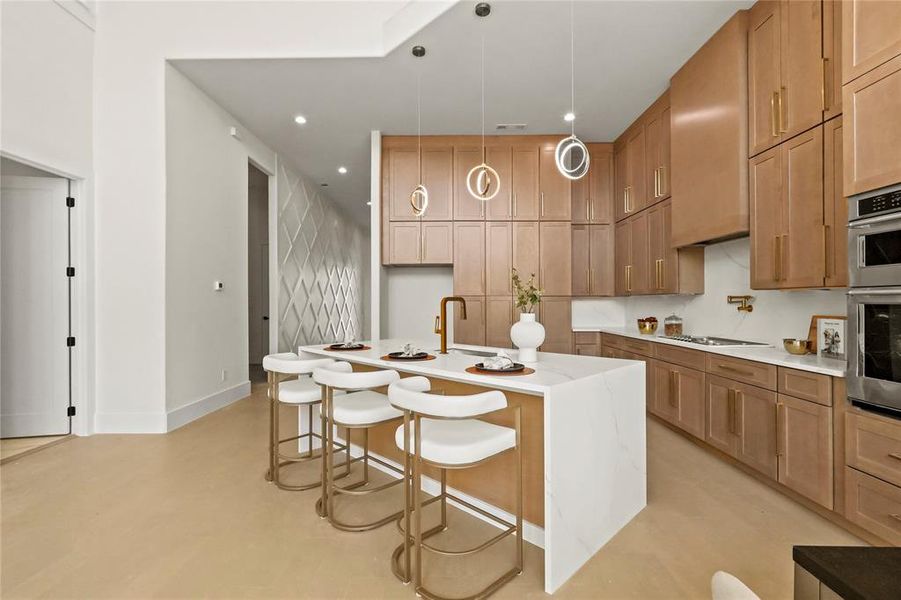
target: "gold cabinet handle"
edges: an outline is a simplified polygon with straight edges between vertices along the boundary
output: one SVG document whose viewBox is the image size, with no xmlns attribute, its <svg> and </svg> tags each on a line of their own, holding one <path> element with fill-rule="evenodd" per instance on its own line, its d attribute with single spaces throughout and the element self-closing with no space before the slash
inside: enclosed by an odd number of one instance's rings
<svg viewBox="0 0 901 600">
<path fill-rule="evenodd" d="M 589 197 L 588 203 L 589 205 L 589 221 L 593 221 L 595 217 L 595 210 L 594 205 L 593 198 Z"/>
<path fill-rule="evenodd" d="M 666 173 L 666 166 L 662 164 L 659 168 L 660 172 L 659 178 L 660 182 L 659 185 L 660 191 L 660 195 L 662 198 L 665 194 L 666 185 L 664 185 L 665 181 Z"/>
<path fill-rule="evenodd" d="M 590 296 L 591 284 L 591 273 L 590 268 L 586 268 L 586 279 L 587 291 Z"/>
<path fill-rule="evenodd" d="M 784 281 L 787 279 L 787 271 L 788 273 L 786 256 L 788 254 L 786 250 L 788 234 L 783 234 L 780 239 L 779 255 L 780 263 L 780 272 L 781 280 Z"/>
<path fill-rule="evenodd" d="M 831 225 L 824 225 L 823 230 L 824 264 L 824 274 L 826 278 L 832 277 L 833 268 L 832 268 L 831 236 Z"/>
<path fill-rule="evenodd" d="M 784 419 L 784 404 L 780 402 L 776 402 L 776 454 L 778 458 L 784 455 L 785 442 L 784 437 L 785 426 Z"/>
<path fill-rule="evenodd" d="M 771 132 L 773 137 L 779 137 L 778 129 L 777 104 L 779 93 L 774 91 L 771 97 Z"/>
<path fill-rule="evenodd" d="M 727 394 L 728 428 L 729 432 L 735 434 L 734 421 L 735 392 L 736 391 L 730 388 L 729 387 Z"/>
<path fill-rule="evenodd" d="M 624 213 L 628 213 L 628 186 L 626 186 L 623 190 L 623 209 Z"/>
<path fill-rule="evenodd" d="M 822 82 L 821 95 L 823 111 L 829 110 L 829 103 L 827 99 L 827 90 L 831 90 L 831 86 L 827 85 L 827 74 L 829 70 L 828 66 L 829 64 L 829 58 L 824 57 L 822 60 Z"/>
<path fill-rule="evenodd" d="M 590 200 L 586 198 L 586 209 L 585 211 L 586 221 L 590 221 L 591 219 L 591 207 Z"/>
<path fill-rule="evenodd" d="M 517 216 L 517 197 L 515 192 L 513 193 L 512 194 L 512 216 Z"/>
<path fill-rule="evenodd" d="M 788 117 L 786 108 L 787 102 L 785 102 L 786 88 L 781 86 L 781 90 L 778 96 L 779 114 L 779 129 L 781 133 L 787 132 L 787 125 Z"/>
<path fill-rule="evenodd" d="M 625 273 L 626 277 L 626 291 L 630 293 L 632 289 L 631 284 L 631 276 L 632 266 L 628 265 L 624 268 L 626 269 Z"/>
<path fill-rule="evenodd" d="M 671 370 L 669 373 L 669 395 L 668 401 L 671 407 L 677 407 L 676 398 L 676 372 Z"/>
<path fill-rule="evenodd" d="M 660 289 L 662 290 L 666 288 L 665 268 L 665 264 L 666 264 L 664 259 L 660 259 Z"/>
<path fill-rule="evenodd" d="M 544 191 L 540 192 L 540 213 L 543 218 L 545 215 L 545 200 Z"/>
<path fill-rule="evenodd" d="M 436 334 L 440 334 L 441 333 L 440 322 L 440 315 L 435 317 L 434 333 Z"/>
</svg>

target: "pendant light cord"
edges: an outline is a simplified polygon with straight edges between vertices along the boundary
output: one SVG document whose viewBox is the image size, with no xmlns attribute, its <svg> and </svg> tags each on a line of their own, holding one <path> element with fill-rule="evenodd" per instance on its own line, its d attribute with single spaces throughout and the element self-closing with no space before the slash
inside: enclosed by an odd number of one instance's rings
<svg viewBox="0 0 901 600">
<path fill-rule="evenodd" d="M 484 27 L 483 25 L 481 39 L 481 54 L 480 61 L 481 83 L 481 122 L 482 154 L 483 164 L 486 159 L 485 134 L 485 84 L 484 61 L 484 50 L 485 42 Z"/>
<path fill-rule="evenodd" d="M 571 0 L 570 7 L 571 49 L 571 111 L 574 117 L 571 123 L 571 132 L 574 136 L 575 113 L 574 108 L 574 0 Z"/>
<path fill-rule="evenodd" d="M 421 69 L 417 67 L 417 132 L 418 154 L 418 158 L 419 184 L 422 185 L 422 162 L 421 139 Z"/>
</svg>

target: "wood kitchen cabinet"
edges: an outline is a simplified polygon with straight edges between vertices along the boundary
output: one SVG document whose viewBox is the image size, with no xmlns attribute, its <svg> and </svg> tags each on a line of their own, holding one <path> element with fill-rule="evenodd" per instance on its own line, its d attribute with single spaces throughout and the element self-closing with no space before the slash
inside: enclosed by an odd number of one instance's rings
<svg viewBox="0 0 901 600">
<path fill-rule="evenodd" d="M 672 204 L 671 199 L 647 209 L 649 255 L 648 262 L 649 292 L 659 294 L 700 294 L 704 292 L 704 251 L 702 247 L 673 248 L 671 242 Z"/>
<path fill-rule="evenodd" d="M 626 200 L 624 208 L 624 215 L 628 216 L 639 211 L 647 205 L 647 189 L 645 184 L 646 168 L 645 145 L 645 130 L 643 125 L 639 124 L 627 139 L 627 173 Z"/>
<path fill-rule="evenodd" d="M 511 278 L 512 273 L 513 225 L 509 222 L 489 222 L 485 224 L 486 235 L 485 240 L 486 264 L 486 296 L 509 296 L 513 294 Z"/>
<path fill-rule="evenodd" d="M 842 113 L 842 16 L 842 0 L 823 0 L 823 39 L 824 85 L 823 92 L 824 114 L 824 121 L 834 118 Z"/>
<path fill-rule="evenodd" d="M 677 365 L 651 359 L 648 364 L 653 371 L 653 404 L 655 413 L 678 427 L 703 440 L 705 433 L 705 376 L 704 372 Z"/>
<path fill-rule="evenodd" d="M 833 483 L 832 408 L 779 393 L 776 412 L 777 436 L 778 481 L 790 488 L 829 509 L 833 508 Z"/>
<path fill-rule="evenodd" d="M 898 25 L 901 21 L 901 1 L 843 0 L 842 8 L 842 82 L 847 84 L 901 54 L 901 29 Z"/>
<path fill-rule="evenodd" d="M 485 344 L 491 347 L 512 348 L 512 342 L 510 336 L 510 330 L 512 326 L 513 301 L 511 296 L 495 297 L 490 296 L 485 299 L 486 305 L 486 321 Z"/>
<path fill-rule="evenodd" d="M 513 188 L 512 177 L 512 152 L 510 144 L 490 144 L 487 149 L 487 163 L 498 173 L 500 188 L 496 196 L 489 201 L 486 201 L 485 218 L 489 220 L 511 220 L 513 212 L 512 193 Z"/>
<path fill-rule="evenodd" d="M 406 140 L 383 148 L 384 157 L 383 166 L 387 172 L 383 187 L 384 201 L 388 208 L 389 221 L 450 221 L 454 219 L 453 202 L 454 180 L 454 147 L 448 143 L 425 143 L 420 152 L 414 142 Z M 422 181 L 429 191 L 429 205 L 425 214 L 421 217 L 414 216 L 410 202 L 410 195 L 419 182 L 421 157 Z"/>
<path fill-rule="evenodd" d="M 822 60 L 822 38 L 823 34 L 822 3 L 818 0 L 760 0 L 749 10 L 748 67 L 749 154 L 753 156 L 822 122 L 824 107 L 825 65 Z"/>
<path fill-rule="evenodd" d="M 485 295 L 485 264 L 486 258 L 485 235 L 485 222 L 455 222 L 454 227 L 454 260 L 453 285 L 455 294 L 463 296 Z"/>
<path fill-rule="evenodd" d="M 448 221 L 453 220 L 454 160 L 453 145 L 439 145 L 422 148 L 422 182 L 426 187 L 429 193 L 429 204 L 425 214 L 420 218 L 424 221 Z M 408 202 L 412 187 L 407 193 Z"/>
<path fill-rule="evenodd" d="M 901 146 L 898 142 L 901 137 L 901 54 L 843 86 L 843 103 L 847 124 L 843 129 L 844 171 L 844 196 L 850 196 L 901 182 Z M 901 2 L 868 2 L 862 4 L 892 4 L 901 5 Z M 897 16 L 892 26 L 897 28 L 899 21 Z"/>
<path fill-rule="evenodd" d="M 541 352 L 572 353 L 573 341 L 571 310 L 572 301 L 570 297 L 565 297 L 543 297 L 541 301 L 539 319 L 545 329 L 545 340 L 540 348 Z"/>
<path fill-rule="evenodd" d="M 540 219 L 548 221 L 570 221 L 572 204 L 571 197 L 571 181 L 562 175 L 556 166 L 555 155 L 556 143 L 543 143 L 540 148 L 539 171 L 539 203 Z"/>
<path fill-rule="evenodd" d="M 453 264 L 453 223 L 447 222 L 389 222 L 388 265 L 416 265 L 423 264 L 434 265 Z"/>
<path fill-rule="evenodd" d="M 486 299 L 482 296 L 473 296 L 465 297 L 467 318 L 462 319 L 462 309 L 459 303 L 454 303 L 453 308 L 454 320 L 453 343 L 482 346 L 486 345 Z"/>
<path fill-rule="evenodd" d="M 490 200 L 480 200 L 469 193 L 466 183 L 467 176 L 471 169 L 481 164 L 483 155 L 481 144 L 465 145 L 454 145 L 454 220 L 510 220 L 512 215 L 512 202 L 511 149 L 509 144 L 498 144 L 493 141 L 485 147 L 485 160 L 498 174 L 498 181 L 493 182 L 493 189 L 500 185 L 498 193 Z"/>
<path fill-rule="evenodd" d="M 648 212 L 645 211 L 616 224 L 614 232 L 614 288 L 616 296 L 645 294 L 650 291 L 648 278 L 649 264 L 649 247 Z"/>
<path fill-rule="evenodd" d="M 614 157 L 612 144 L 587 144 L 590 157 L 590 167 L 587 175 L 571 183 L 572 208 L 571 212 L 572 222 L 582 224 L 608 224 L 613 222 Z"/>
<path fill-rule="evenodd" d="M 823 181 L 824 191 L 824 234 L 825 244 L 824 285 L 830 287 L 847 287 L 849 283 L 848 260 L 848 238 L 847 231 L 848 205 L 843 193 L 842 171 L 843 167 L 843 157 L 842 138 L 843 134 L 842 117 L 825 122 L 823 129 L 824 157 L 824 177 Z"/>
<path fill-rule="evenodd" d="M 539 257 L 540 237 L 539 222 L 512 222 L 513 240 L 513 246 L 512 267 L 516 269 L 522 278 L 528 279 L 531 275 L 535 276 L 536 285 L 541 286 L 539 275 L 540 270 Z"/>
<path fill-rule="evenodd" d="M 512 148 L 511 160 L 512 192 L 512 219 L 519 221 L 537 221 L 539 217 L 539 146 L 535 144 L 514 144 Z"/>
<path fill-rule="evenodd" d="M 645 186 L 649 203 L 653 204 L 670 197 L 669 175 L 670 169 L 670 118 L 669 95 L 668 91 L 652 105 L 647 114 L 645 127 L 646 145 L 645 159 L 646 177 Z"/>
<path fill-rule="evenodd" d="M 627 146 L 624 135 L 614 144 L 614 189 L 613 204 L 614 220 L 619 221 L 627 216 L 626 211 L 628 189 L 628 159 Z"/>
<path fill-rule="evenodd" d="M 631 255 L 631 224 L 627 221 L 617 222 L 614 228 L 615 265 L 614 272 L 614 288 L 616 296 L 624 296 L 630 294 L 629 277 L 630 265 L 632 260 Z"/>
<path fill-rule="evenodd" d="M 823 127 L 817 127 L 755 157 L 750 160 L 750 180 L 752 221 L 751 234 L 751 288 L 756 289 L 770 289 L 820 287 L 824 285 L 825 271 L 823 232 Z"/>
<path fill-rule="evenodd" d="M 541 222 L 539 239 L 540 285 L 547 295 L 566 296 L 571 296 L 572 277 L 571 262 L 572 257 L 571 224 L 567 222 Z"/>
<path fill-rule="evenodd" d="M 614 294 L 614 237 L 612 225 L 572 225 L 572 296 L 608 296 Z"/>
<path fill-rule="evenodd" d="M 419 154 L 416 148 L 400 148 L 394 147 L 384 149 L 386 156 L 385 165 L 387 173 L 383 187 L 383 191 L 387 196 L 387 203 L 390 221 L 417 221 L 421 220 L 413 213 L 410 203 L 410 195 L 419 182 Z"/>
</svg>

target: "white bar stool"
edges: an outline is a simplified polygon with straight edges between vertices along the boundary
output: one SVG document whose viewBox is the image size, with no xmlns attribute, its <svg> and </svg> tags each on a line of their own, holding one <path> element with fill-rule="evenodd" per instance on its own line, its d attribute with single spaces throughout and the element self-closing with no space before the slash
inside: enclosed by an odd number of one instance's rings
<svg viewBox="0 0 901 600">
<path fill-rule="evenodd" d="M 396 479 L 373 488 L 359 489 L 369 484 L 369 462 L 374 462 L 401 475 L 401 471 L 392 465 L 369 454 L 369 428 L 401 417 L 402 413 L 390 405 L 387 395 L 373 390 L 399 380 L 399 374 L 393 370 L 354 372 L 348 362 L 336 362 L 330 365 L 315 369 L 312 377 L 323 389 L 323 411 L 326 416 L 323 430 L 326 435 L 327 454 L 323 466 L 323 485 L 322 496 L 317 503 L 317 511 L 321 517 L 328 518 L 330 524 L 340 530 L 356 532 L 372 530 L 399 518 L 404 513 L 400 511 L 368 523 L 351 524 L 340 521 L 334 514 L 335 497 L 339 495 L 362 496 L 372 494 L 402 483 L 404 479 Z M 349 447 L 351 430 L 362 429 L 364 433 L 362 456 L 350 459 L 351 463 L 363 461 L 363 476 L 361 481 L 341 487 L 336 485 L 333 447 L 335 426 L 343 427 L 347 431 L 345 445 Z"/>
<path fill-rule="evenodd" d="M 390 384 L 388 393 L 391 404 L 403 412 L 404 424 L 396 430 L 396 445 L 404 452 L 405 498 L 402 533 L 404 540 L 392 555 L 392 570 L 405 584 L 411 580 L 411 547 L 416 551 L 412 577 L 416 594 L 434 600 L 449 600 L 422 586 L 422 549 L 446 556 L 471 555 L 484 550 L 512 534 L 517 535 L 515 566 L 468 599 L 486 598 L 523 571 L 522 517 L 523 513 L 521 435 L 521 407 L 514 406 L 514 429 L 493 424 L 474 418 L 507 409 L 508 405 L 504 393 L 495 390 L 468 396 L 450 396 L 430 394 L 430 381 L 424 377 L 409 377 Z M 515 455 L 516 503 L 516 524 L 511 524 L 447 492 L 446 485 L 446 470 L 473 467 L 511 450 Z M 446 507 L 448 498 L 500 524 L 504 530 L 479 546 L 463 550 L 446 550 L 423 541 L 447 528 Z M 422 502 L 422 463 L 436 467 L 441 470 L 441 493 L 428 501 Z M 441 500 L 441 523 L 426 532 L 422 529 L 422 509 L 427 503 Z M 405 565 L 400 567 L 401 554 Z"/>
<path fill-rule="evenodd" d="M 311 489 L 321 485 L 321 478 L 314 482 L 295 485 L 290 485 L 281 481 L 280 474 L 281 468 L 289 464 L 309 462 L 318 458 L 313 449 L 313 438 L 323 441 L 323 435 L 313 432 L 313 406 L 321 404 L 322 391 L 309 375 L 318 367 L 324 367 L 334 363 L 332 359 L 301 360 L 296 353 L 280 353 L 265 356 L 262 365 L 267 374 L 268 392 L 270 407 L 269 466 L 265 478 L 283 490 L 298 491 Z M 310 432 L 287 438 L 280 438 L 280 409 L 282 405 L 298 407 L 298 417 L 303 407 L 308 409 Z M 282 454 L 280 449 L 282 444 L 307 438 L 309 447 L 307 451 L 294 456 Z M 282 380 L 297 375 L 297 380 Z M 343 445 L 337 449 L 346 450 Z"/>
</svg>

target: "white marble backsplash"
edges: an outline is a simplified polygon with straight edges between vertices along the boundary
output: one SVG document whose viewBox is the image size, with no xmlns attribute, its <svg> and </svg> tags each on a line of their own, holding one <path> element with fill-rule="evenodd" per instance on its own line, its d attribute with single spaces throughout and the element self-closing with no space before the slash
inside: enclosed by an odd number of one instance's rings
<svg viewBox="0 0 901 600">
<path fill-rule="evenodd" d="M 684 333 L 698 335 L 716 335 L 764 342 L 779 346 L 784 337 L 806 337 L 811 316 L 815 314 L 846 315 L 846 290 L 780 291 L 750 290 L 750 243 L 748 237 L 708 246 L 705 250 L 705 294 L 697 296 L 641 296 L 613 299 L 575 300 L 573 304 L 573 327 L 633 325 L 638 317 L 656 316 L 660 321 L 674 312 L 684 318 Z M 727 304 L 726 295 L 747 295 L 754 296 L 752 303 L 754 310 L 750 313 L 738 312 L 736 305 Z"/>
</svg>

